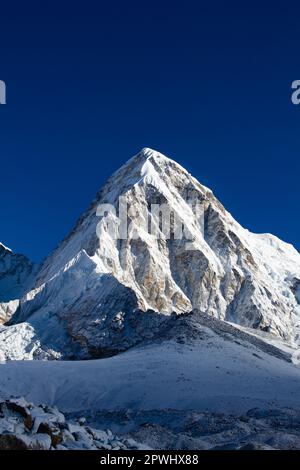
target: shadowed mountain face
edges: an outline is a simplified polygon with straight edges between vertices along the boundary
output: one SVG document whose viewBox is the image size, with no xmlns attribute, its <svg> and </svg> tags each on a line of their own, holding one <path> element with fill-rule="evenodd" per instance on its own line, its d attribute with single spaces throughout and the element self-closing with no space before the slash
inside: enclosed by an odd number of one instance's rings
<svg viewBox="0 0 300 470">
<path fill-rule="evenodd" d="M 13 253 L 12 251 L 0 243 L 0 302 L 8 302 L 20 298 L 25 292 L 28 285 L 28 280 L 33 271 L 33 264 L 25 256 Z"/>
<path fill-rule="evenodd" d="M 73 231 L 43 263 L 26 295 L 21 298 L 19 308 L 1 334 L 20 339 L 16 358 L 30 358 L 42 355 L 49 357 L 94 357 L 130 347 L 144 337 L 165 318 L 172 313 L 181 314 L 196 309 L 213 317 L 272 334 L 295 345 L 298 340 L 298 325 L 300 317 L 300 255 L 293 247 L 268 234 L 256 235 L 242 228 L 225 209 L 209 189 L 202 185 L 177 163 L 150 149 L 145 149 L 130 160 L 107 181 L 88 210 L 79 220 Z M 170 212 L 170 237 L 166 232 L 160 220 L 151 209 L 152 204 L 167 206 Z M 127 206 L 127 237 L 121 236 L 118 215 L 120 195 Z M 99 204 L 110 204 L 117 208 L 115 212 L 106 211 L 103 217 L 96 216 Z M 183 239 L 175 236 L 175 220 L 185 229 Z M 10 359 L 11 353 L 6 340 L 1 347 L 3 356 Z M 138 325 L 142 325 L 143 335 L 137 334 Z M 150 225 L 155 232 L 146 230 Z"/>
<path fill-rule="evenodd" d="M 22 255 L 16 254 L 2 244 L 0 242 L 0 323 L 7 321 L 11 316 L 17 307 L 18 305 L 18 300 L 30 287 L 30 279 L 32 279 L 34 271 L 34 266 L 29 259 Z"/>
</svg>

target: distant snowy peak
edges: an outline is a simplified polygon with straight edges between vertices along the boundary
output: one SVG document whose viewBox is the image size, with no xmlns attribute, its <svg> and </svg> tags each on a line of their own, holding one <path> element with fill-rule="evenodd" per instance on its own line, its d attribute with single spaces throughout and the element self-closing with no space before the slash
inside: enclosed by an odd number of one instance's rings
<svg viewBox="0 0 300 470">
<path fill-rule="evenodd" d="M 13 251 L 11 249 L 7 247 L 3 244 L 0 242 L 0 252 L 2 251 L 6 251 L 11 252 Z"/>
<path fill-rule="evenodd" d="M 13 253 L 11 249 L 0 243 L 0 323 L 9 319 L 9 318 L 15 310 L 19 300 L 31 286 L 30 282 L 33 280 L 34 268 L 34 264 L 26 257 L 22 255 Z"/>
<path fill-rule="evenodd" d="M 65 355 L 68 348 L 73 348 L 73 354 L 84 351 L 88 355 L 96 356 L 123 349 L 137 342 L 160 324 L 161 318 L 174 312 L 180 314 L 196 309 L 219 319 L 272 334 L 296 346 L 299 342 L 300 324 L 300 254 L 291 246 L 271 235 L 256 235 L 241 227 L 227 211 L 210 190 L 200 183 L 176 162 L 153 150 L 145 148 L 127 162 L 108 179 L 89 208 L 81 217 L 72 231 L 45 261 L 36 275 L 34 286 L 21 300 L 17 313 L 13 318 L 14 324 L 26 321 L 31 332 L 38 337 L 46 349 Z M 170 220 L 171 236 L 167 236 L 161 224 L 151 211 L 152 204 L 167 205 L 172 215 Z M 120 237 L 118 202 L 121 195 L 127 206 L 127 237 Z M 112 204 L 117 210 L 109 213 L 100 217 L 96 209 L 102 204 Z M 183 239 L 175 238 L 174 219 L 186 230 Z M 201 209 L 201 217 L 193 210 L 196 206 Z M 147 230 L 149 225 L 155 228 L 155 234 Z M 148 312 L 146 317 L 140 312 Z"/>
</svg>

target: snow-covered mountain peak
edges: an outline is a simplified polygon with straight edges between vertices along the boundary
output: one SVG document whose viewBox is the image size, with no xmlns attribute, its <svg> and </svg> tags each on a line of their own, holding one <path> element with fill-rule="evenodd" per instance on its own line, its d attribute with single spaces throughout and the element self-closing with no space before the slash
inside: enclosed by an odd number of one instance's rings
<svg viewBox="0 0 300 470">
<path fill-rule="evenodd" d="M 30 274 L 33 268 L 33 264 L 23 255 L 13 253 L 11 250 L 1 243 L 0 244 L 0 302 L 8 302 L 20 298 L 20 295 L 25 292 L 25 288 L 24 284 L 27 283 Z"/>
<path fill-rule="evenodd" d="M 168 159 L 164 155 L 157 151 L 151 148 L 145 147 L 137 154 L 137 157 L 142 158 L 147 158 L 145 159 L 152 157 L 157 158 Z"/>
<path fill-rule="evenodd" d="M 156 162 L 157 164 L 162 163 L 176 163 L 171 159 L 167 157 L 158 151 L 155 150 L 150 148 L 145 147 L 133 157 L 125 163 L 124 167 L 125 166 L 132 161 L 139 162 L 142 164 L 151 159 L 151 160 Z"/>
<path fill-rule="evenodd" d="M 100 355 L 100 351 L 123 349 L 137 342 L 141 336 L 151 331 L 152 323 L 159 323 L 162 315 L 179 314 L 197 309 L 219 319 L 276 335 L 287 341 L 298 343 L 300 327 L 300 255 L 295 249 L 271 235 L 256 235 L 240 226 L 211 192 L 177 163 L 159 152 L 146 147 L 128 161 L 109 178 L 88 210 L 81 217 L 72 231 L 44 262 L 37 275 L 32 290 L 23 297 L 13 322 L 28 321 L 43 343 L 64 355 L 69 354 L 65 345 L 69 338 L 68 348 L 81 347 L 87 354 Z M 152 204 L 157 206 L 166 205 L 170 212 L 170 230 L 168 234 L 152 212 Z M 122 195 L 126 204 L 126 230 L 120 234 L 120 213 L 119 200 Z M 183 228 L 182 237 L 175 236 L 174 220 Z M 146 317 L 140 314 L 148 310 L 153 313 Z M 105 208 L 104 213 L 98 210 L 102 204 Z M 193 211 L 196 205 L 201 211 Z"/>
<path fill-rule="evenodd" d="M 159 152 L 153 149 L 149 148 L 144 148 L 128 160 L 114 173 L 117 174 L 126 170 L 130 173 L 131 171 L 135 171 L 140 172 L 143 167 L 150 159 L 153 163 L 155 161 L 157 165 L 170 162 L 176 163 L 170 159 Z M 111 176 L 114 177 L 114 174 Z"/>
<path fill-rule="evenodd" d="M 34 264 L 26 257 L 22 255 L 13 253 L 11 250 L 1 243 L 0 244 L 0 324 L 8 320 L 18 307 L 20 297 L 25 294 L 27 290 L 31 289 L 31 284 L 35 270 Z"/>
<path fill-rule="evenodd" d="M 123 165 L 110 177 L 105 186 L 101 189 L 100 193 L 101 197 L 105 191 L 107 193 L 108 188 L 113 187 L 112 195 L 115 195 L 115 189 L 117 189 L 118 194 L 123 193 L 137 184 L 141 184 L 144 182 L 150 184 L 156 182 L 158 185 L 158 179 L 165 182 L 167 178 L 170 183 L 170 176 L 176 177 L 176 175 L 188 175 L 192 178 L 184 168 L 177 163 L 177 162 L 157 151 L 149 148 L 144 148 Z"/>
</svg>

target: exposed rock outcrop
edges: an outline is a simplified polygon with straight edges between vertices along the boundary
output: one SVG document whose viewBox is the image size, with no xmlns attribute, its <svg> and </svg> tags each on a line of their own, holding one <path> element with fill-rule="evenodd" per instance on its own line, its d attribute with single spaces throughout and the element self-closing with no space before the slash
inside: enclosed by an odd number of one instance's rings
<svg viewBox="0 0 300 470">
<path fill-rule="evenodd" d="M 5 401 L 0 401 L 0 450 L 65 450 L 69 449 L 76 450 L 109 450 L 147 448 L 133 440 L 120 439 L 109 430 L 107 431 L 94 429 L 87 425 L 84 419 L 80 419 L 76 422 L 71 423 L 66 420 L 64 415 L 55 407 L 44 405 L 36 406 L 20 397 L 18 398 L 12 398 Z"/>
</svg>

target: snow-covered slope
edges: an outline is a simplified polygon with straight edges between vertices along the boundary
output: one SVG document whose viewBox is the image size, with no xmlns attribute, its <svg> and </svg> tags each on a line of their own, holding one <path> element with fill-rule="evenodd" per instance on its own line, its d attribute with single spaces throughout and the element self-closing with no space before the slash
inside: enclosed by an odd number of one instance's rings
<svg viewBox="0 0 300 470">
<path fill-rule="evenodd" d="M 14 253 L 0 242 L 0 323 L 7 321 L 15 311 L 18 306 L 18 300 L 30 287 L 30 282 L 34 273 L 34 265 L 25 256 Z"/>
<path fill-rule="evenodd" d="M 45 403 L 58 406 L 62 411 L 118 410 L 122 409 L 141 410 L 169 409 L 178 410 L 202 410 L 228 412 L 238 414 L 256 406 L 263 409 L 279 406 L 288 406 L 299 407 L 300 399 L 300 369 L 287 361 L 284 354 L 258 340 L 237 330 L 223 322 L 196 313 L 185 317 L 178 317 L 169 323 L 163 338 L 159 335 L 144 345 L 136 347 L 113 357 L 90 361 L 36 361 L 10 362 L 0 365 L 0 393 L 5 397 L 21 395 L 36 403 Z"/>
<path fill-rule="evenodd" d="M 73 231 L 44 262 L 36 277 L 34 288 L 22 298 L 9 334 L 5 326 L 0 334 L 0 347 L 5 358 L 42 356 L 67 357 L 95 357 L 124 350 L 142 340 L 163 322 L 165 316 L 175 312 L 179 314 L 196 308 L 222 320 L 268 332 L 297 346 L 300 309 L 300 254 L 291 246 L 270 235 L 256 235 L 242 228 L 223 207 L 210 190 L 202 185 L 177 163 L 151 149 L 144 149 L 115 173 L 103 187 L 88 210 L 79 220 Z M 185 239 L 167 238 L 159 222 L 149 210 L 152 203 L 165 204 L 186 229 L 189 236 Z M 97 216 L 97 205 L 107 203 L 118 206 L 119 196 L 124 196 L 128 206 L 129 238 L 115 241 L 113 234 L 119 231 L 118 219 L 112 212 L 102 218 Z M 7 345 L 24 344 L 21 351 L 8 352 Z M 204 223 L 192 209 L 198 203 L 204 215 Z M 146 229 L 149 223 L 156 229 L 156 236 Z M 187 241 L 192 249 L 187 250 Z"/>
</svg>

